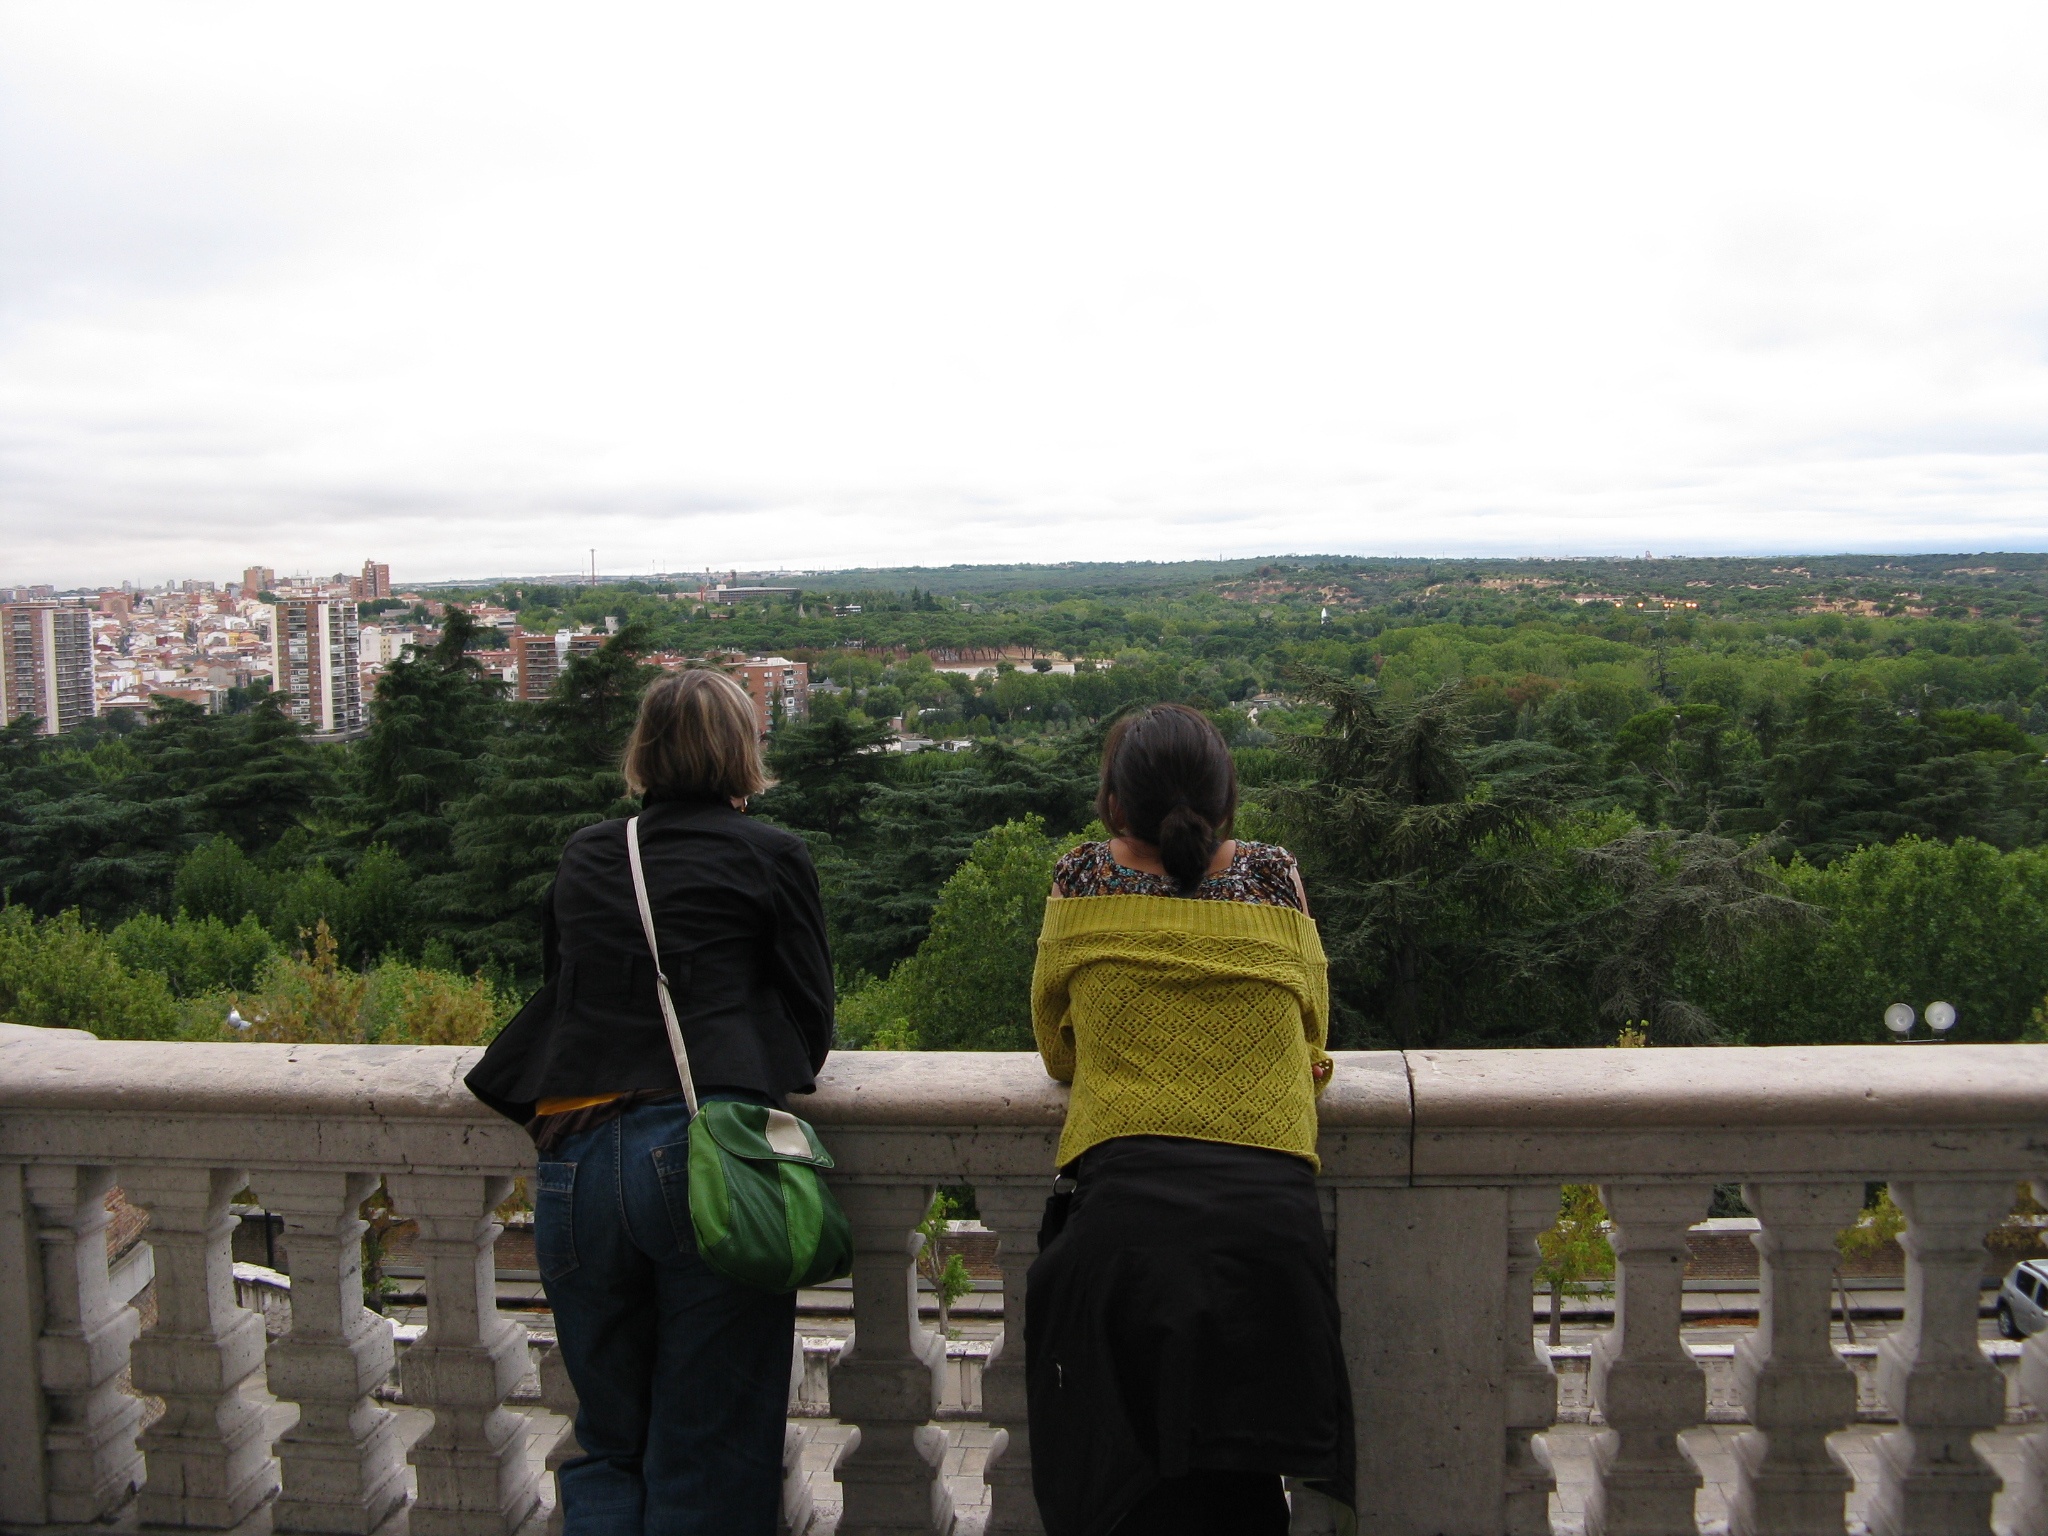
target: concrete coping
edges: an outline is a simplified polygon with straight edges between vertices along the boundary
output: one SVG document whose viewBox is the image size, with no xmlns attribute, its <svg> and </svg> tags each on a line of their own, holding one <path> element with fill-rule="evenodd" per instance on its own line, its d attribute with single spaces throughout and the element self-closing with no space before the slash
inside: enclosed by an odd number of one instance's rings
<svg viewBox="0 0 2048 1536">
<path fill-rule="evenodd" d="M 1947 1044 L 1913 1051 L 1894 1046 L 1646 1048 L 1648 1049 L 1408 1051 L 1417 1132 L 1424 1135 L 1468 1129 L 1657 1130 L 1791 1127 L 1868 1129 L 2048 1126 L 2048 1050 L 2033 1046 Z"/>
<path fill-rule="evenodd" d="M 1413 1132 L 1424 1137 L 1524 1129 L 1609 1132 L 1805 1128 L 1870 1130 L 2048 1126 L 2048 1048 L 1957 1044 L 1910 1052 L 1889 1046 L 1376 1052 L 1338 1052 L 1334 1080 L 1319 1103 L 1323 1131 Z M 100 1041 L 82 1032 L 0 1025 L 0 1110 L 133 1115 L 293 1116 L 472 1122 L 490 1116 L 461 1084 L 482 1048 L 462 1047 Z M 792 1106 L 821 1126 L 1046 1131 L 1064 1120 L 1068 1095 L 1031 1052 L 841 1052 L 832 1055 L 814 1093 Z"/>
</svg>

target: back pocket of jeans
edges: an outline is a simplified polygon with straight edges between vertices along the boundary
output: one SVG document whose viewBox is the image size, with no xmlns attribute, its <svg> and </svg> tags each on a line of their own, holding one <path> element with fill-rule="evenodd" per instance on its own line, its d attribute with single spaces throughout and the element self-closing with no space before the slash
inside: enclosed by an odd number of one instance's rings
<svg viewBox="0 0 2048 1536">
<path fill-rule="evenodd" d="M 534 1191 L 534 1226 L 537 1268 L 544 1280 L 558 1279 L 574 1270 L 578 1263 L 573 1234 L 573 1192 L 577 1165 L 573 1162 L 543 1161 L 537 1164 Z"/>
<path fill-rule="evenodd" d="M 650 1154 L 678 1249 L 686 1253 L 696 1251 L 696 1242 L 689 1201 L 689 1142 L 685 1140 L 668 1145 L 654 1148 Z"/>
</svg>

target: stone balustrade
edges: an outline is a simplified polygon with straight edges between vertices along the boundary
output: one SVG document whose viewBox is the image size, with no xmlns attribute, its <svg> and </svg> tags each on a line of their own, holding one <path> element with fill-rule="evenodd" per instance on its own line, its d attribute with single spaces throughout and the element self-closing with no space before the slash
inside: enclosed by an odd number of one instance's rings
<svg viewBox="0 0 2048 1536">
<path fill-rule="evenodd" d="M 1733 1379 L 1747 1418 L 1728 1515 L 1736 1536 L 1840 1534 L 1849 1482 L 1826 1438 L 1857 1420 L 1857 1383 L 1828 1340 L 1831 1235 L 1860 1208 L 1865 1180 L 1888 1180 L 1906 1219 L 1907 1313 L 1875 1364 L 1897 1424 L 1881 1443 L 1869 1524 L 1877 1536 L 1982 1536 L 1999 1482 L 1971 1439 L 2004 1417 L 2004 1380 L 1976 1344 L 1983 1239 L 2023 1180 L 2048 1180 L 2048 1053 L 2033 1047 L 1342 1053 L 1322 1110 L 1322 1178 L 1358 1417 L 1362 1528 L 1379 1536 L 1547 1536 L 1554 1480 L 1543 1434 L 1557 1421 L 1557 1378 L 1530 1334 L 1535 1248 L 1565 1182 L 1596 1183 L 1612 1216 L 1617 1275 L 1613 1325 L 1590 1353 L 1587 1385 L 1602 1419 L 1587 1536 L 1688 1536 L 1701 1475 L 1680 1435 L 1707 1420 L 1706 1380 L 1680 1336 L 1684 1236 L 1718 1184 L 1739 1183 L 1760 1221 L 1759 1326 L 1734 1350 Z M 476 1053 L 466 1049 L 100 1042 L 76 1033 L 0 1027 L 0 1528 L 33 1531 L 132 1517 L 149 1526 L 431 1536 L 506 1536 L 544 1521 L 545 1479 L 572 1446 L 530 1444 L 537 1419 L 506 1402 L 534 1364 L 522 1323 L 494 1304 L 495 1210 L 533 1158 L 523 1134 L 475 1105 L 460 1084 Z M 947 1489 L 946 1347 L 918 1318 L 911 1232 L 937 1185 L 968 1183 L 995 1233 L 1010 1324 L 981 1374 L 980 1412 L 991 1429 L 986 1530 L 1035 1533 L 1018 1308 L 1066 1099 L 1029 1054 L 842 1053 L 805 1107 L 840 1160 L 834 1183 L 855 1227 L 854 1336 L 829 1374 L 830 1412 L 840 1423 L 838 1532 L 946 1535 L 960 1519 Z M 358 1204 L 380 1182 L 398 1213 L 417 1221 L 428 1321 L 398 1365 L 405 1403 L 432 1416 L 408 1445 L 387 1406 L 393 1330 L 361 1305 Z M 227 1206 L 245 1188 L 281 1218 L 292 1258 L 291 1327 L 275 1340 L 235 1297 Z M 147 1212 L 155 1278 L 148 1326 L 108 1272 L 105 1197 L 116 1186 Z M 816 1416 L 792 1418 L 785 1526 L 813 1536 L 824 1517 L 800 1474 Z M 2027 1447 L 2020 1536 L 2048 1523 L 2048 1430 Z M 2029 1401 L 2048 1407 L 2048 1338 L 2028 1343 L 2018 1374 Z M 541 1400 L 565 1410 L 574 1394 L 553 1357 L 539 1361 Z M 1297 1530 L 1336 1530 L 1332 1510 L 1300 1497 Z"/>
</svg>

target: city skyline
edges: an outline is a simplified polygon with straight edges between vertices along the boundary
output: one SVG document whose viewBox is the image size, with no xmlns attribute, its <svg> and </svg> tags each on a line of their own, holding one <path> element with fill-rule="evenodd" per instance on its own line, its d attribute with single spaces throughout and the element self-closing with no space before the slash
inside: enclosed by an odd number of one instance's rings
<svg viewBox="0 0 2048 1536">
<path fill-rule="evenodd" d="M 993 13 L 634 12 L 620 34 L 542 24 L 539 10 L 407 12 L 408 49 L 295 12 L 229 7 L 190 16 L 114 1 L 91 12 L 17 6 L 0 19 L 0 148 L 23 145 L 0 197 L 0 507 L 14 580 L 79 584 L 117 557 L 134 572 L 230 570 L 246 548 L 313 571 L 339 528 L 419 579 L 579 569 L 596 543 L 615 571 L 1245 555 L 1280 550 L 1426 555 L 2039 549 L 2048 535 L 2047 205 L 2026 194 L 2048 145 L 2032 64 L 2048 42 L 2048 15 L 2011 5 L 1847 29 L 1820 12 L 1723 19 L 1597 6 L 1574 13 L 1307 10 L 1245 26 L 1182 8 L 1040 12 L 1028 28 Z"/>
</svg>

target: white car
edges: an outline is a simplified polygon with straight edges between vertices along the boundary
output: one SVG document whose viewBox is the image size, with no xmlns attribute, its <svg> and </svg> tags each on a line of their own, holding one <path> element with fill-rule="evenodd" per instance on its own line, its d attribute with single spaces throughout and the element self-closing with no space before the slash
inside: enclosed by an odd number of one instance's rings
<svg viewBox="0 0 2048 1536">
<path fill-rule="evenodd" d="M 2048 1329 L 2048 1260 L 2029 1260 L 2016 1265 L 2001 1284 L 1996 1305 L 1997 1323 L 2001 1336 L 2009 1340 L 2021 1339 Z"/>
</svg>

